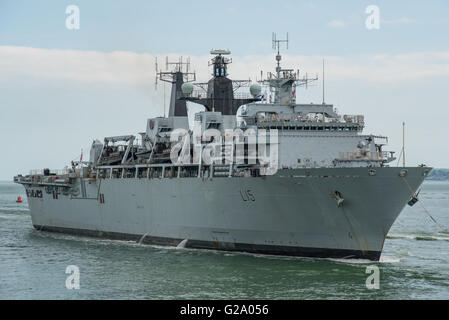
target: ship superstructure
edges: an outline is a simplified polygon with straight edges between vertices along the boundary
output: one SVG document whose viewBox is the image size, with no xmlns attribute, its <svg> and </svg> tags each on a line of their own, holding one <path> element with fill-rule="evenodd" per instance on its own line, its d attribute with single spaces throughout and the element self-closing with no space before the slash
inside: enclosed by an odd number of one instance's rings
<svg viewBox="0 0 449 320">
<path fill-rule="evenodd" d="M 149 118 L 139 143 L 134 135 L 104 138 L 104 142 L 93 141 L 89 162 L 72 164 L 72 168 L 60 175 L 46 170 L 42 173 L 15 177 L 15 181 L 25 185 L 33 223 L 36 229 L 112 238 L 129 239 L 145 243 L 176 245 L 183 241 L 187 247 L 302 256 L 379 259 L 385 238 L 391 226 L 411 197 L 409 187 L 416 191 L 429 171 L 428 167 L 390 167 L 389 163 L 394 160 L 394 153 L 382 150 L 387 143 L 387 137 L 363 133 L 364 119 L 362 115 L 339 115 L 332 104 L 297 104 L 296 89 L 317 79 L 299 76 L 299 72 L 281 67 L 280 40 L 272 38 L 276 50 L 276 72 L 252 85 L 248 80 L 235 81 L 228 79 L 229 50 L 211 50 L 213 79 L 206 83 L 194 83 L 195 79 L 181 61 L 170 71 L 157 73 L 159 78 L 173 83 L 168 117 Z M 195 114 L 193 126 L 189 125 L 186 102 L 202 104 L 206 110 Z M 261 94 L 263 85 L 270 91 L 271 100 Z M 238 88 L 249 88 L 250 94 L 238 92 Z"/>
</svg>

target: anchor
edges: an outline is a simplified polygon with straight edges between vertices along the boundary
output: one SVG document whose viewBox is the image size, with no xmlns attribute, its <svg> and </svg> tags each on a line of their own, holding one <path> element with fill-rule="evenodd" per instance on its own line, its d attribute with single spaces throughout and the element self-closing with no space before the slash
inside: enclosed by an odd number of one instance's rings
<svg viewBox="0 0 449 320">
<path fill-rule="evenodd" d="M 418 192 L 414 194 L 408 202 L 408 205 L 412 207 L 415 204 L 419 201 L 418 197 L 419 193 L 421 190 L 418 191 Z"/>
</svg>

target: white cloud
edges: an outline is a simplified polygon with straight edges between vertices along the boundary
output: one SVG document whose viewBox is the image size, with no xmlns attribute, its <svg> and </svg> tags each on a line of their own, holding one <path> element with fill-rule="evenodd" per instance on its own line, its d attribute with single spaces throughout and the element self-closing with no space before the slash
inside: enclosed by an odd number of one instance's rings
<svg viewBox="0 0 449 320">
<path fill-rule="evenodd" d="M 333 20 L 329 22 L 328 21 L 328 26 L 335 28 L 344 28 L 346 26 L 346 22 L 342 20 Z"/>
<path fill-rule="evenodd" d="M 63 50 L 55 49 L 45 49 L 25 47 L 0 46 L 0 69 L 2 74 L 0 78 L 4 78 L 10 76 L 36 76 L 42 78 L 51 78 L 61 80 L 67 80 L 88 83 L 92 82 L 111 83 L 140 83 L 148 80 L 150 72 L 149 71 L 154 69 L 154 58 L 147 54 L 138 54 L 131 52 L 118 51 L 107 53 L 92 51 Z"/>
<path fill-rule="evenodd" d="M 42 49 L 26 47 L 0 46 L 0 81 L 9 81 L 14 78 L 25 77 L 61 81 L 67 81 L 90 84 L 116 84 L 147 88 L 154 85 L 155 77 L 154 65 L 155 57 L 148 54 L 142 54 L 126 51 L 103 52 L 50 49 Z M 425 78 L 436 77 L 449 77 L 449 51 L 440 52 L 424 52 L 390 55 L 367 55 L 351 57 L 283 55 L 282 63 L 285 67 L 300 68 L 301 72 L 320 73 L 323 57 L 326 61 L 326 73 L 330 78 L 363 80 L 375 85 L 400 85 L 406 83 L 420 81 Z M 260 78 L 260 71 L 274 71 L 274 55 L 255 55 L 243 57 L 234 57 L 234 62 L 230 67 L 231 78 L 236 79 Z M 197 71 L 199 80 L 207 81 L 211 75 L 207 62 L 210 56 L 191 56 L 191 68 Z M 161 67 L 165 69 L 165 55 L 161 55 L 158 59 Z M 177 61 L 179 54 L 168 54 L 169 58 Z"/>
<path fill-rule="evenodd" d="M 413 19 L 405 17 L 401 17 L 401 18 L 392 19 L 388 20 L 381 20 L 381 23 L 390 24 L 412 24 L 418 22 L 414 19 Z"/>
</svg>

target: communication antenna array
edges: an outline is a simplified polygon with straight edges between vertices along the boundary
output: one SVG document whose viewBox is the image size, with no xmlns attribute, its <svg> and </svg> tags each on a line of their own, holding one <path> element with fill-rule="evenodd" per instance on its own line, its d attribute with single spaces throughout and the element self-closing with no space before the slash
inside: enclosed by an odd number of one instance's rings
<svg viewBox="0 0 449 320">
<path fill-rule="evenodd" d="M 177 77 L 181 72 L 183 78 L 183 82 L 189 82 L 196 81 L 196 71 L 190 72 L 190 57 L 188 57 L 184 63 L 183 59 L 182 55 L 178 61 L 170 61 L 166 55 L 165 64 L 165 71 L 161 71 L 158 66 L 157 57 L 155 59 L 155 69 L 156 73 L 155 82 L 155 89 L 157 89 L 158 80 L 171 83 L 176 83 Z M 171 66 L 175 66 L 170 69 Z"/>
<path fill-rule="evenodd" d="M 280 44 L 282 43 L 286 43 L 286 47 L 288 50 L 288 45 L 289 41 L 288 32 L 286 34 L 286 39 L 277 39 L 277 37 L 276 33 L 273 32 L 272 35 L 272 48 L 277 50 L 279 54 Z"/>
</svg>

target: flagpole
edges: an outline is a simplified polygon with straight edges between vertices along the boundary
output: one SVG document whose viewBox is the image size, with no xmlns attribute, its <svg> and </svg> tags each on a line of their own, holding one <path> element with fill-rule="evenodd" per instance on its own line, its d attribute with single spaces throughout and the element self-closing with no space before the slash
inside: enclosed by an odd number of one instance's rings
<svg viewBox="0 0 449 320">
<path fill-rule="evenodd" d="M 80 168 L 82 167 L 83 152 L 83 150 L 81 147 L 81 152 L 79 164 Z"/>
</svg>

